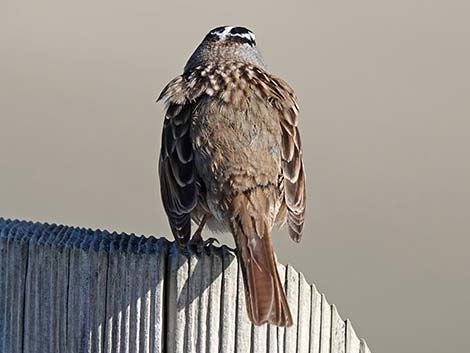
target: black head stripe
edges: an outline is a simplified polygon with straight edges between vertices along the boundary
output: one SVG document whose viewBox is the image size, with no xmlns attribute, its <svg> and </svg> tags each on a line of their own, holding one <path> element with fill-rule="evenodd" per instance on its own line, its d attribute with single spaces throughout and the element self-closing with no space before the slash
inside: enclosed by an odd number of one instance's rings
<svg viewBox="0 0 470 353">
<path fill-rule="evenodd" d="M 244 27 L 233 27 L 230 31 L 231 34 L 254 34 L 251 31 Z"/>
<path fill-rule="evenodd" d="M 246 28 L 244 27 L 225 26 L 221 26 L 213 29 L 205 36 L 205 41 L 216 42 L 227 42 L 249 44 L 251 47 L 256 45 L 254 33 Z"/>
<path fill-rule="evenodd" d="M 209 32 L 204 39 L 206 41 L 215 42 L 220 41 L 221 37 L 221 36 L 224 32 L 226 30 L 227 26 L 222 26 L 214 28 L 210 31 Z"/>
<path fill-rule="evenodd" d="M 220 37 L 215 33 L 212 32 L 208 33 L 204 39 L 204 41 L 216 42 L 219 41 Z"/>
<path fill-rule="evenodd" d="M 244 27 L 233 27 L 230 31 L 229 36 L 232 37 L 232 40 L 237 42 L 246 43 L 252 46 L 256 45 L 255 36 L 253 32 L 248 29 Z"/>
<path fill-rule="evenodd" d="M 228 27 L 226 26 L 221 26 L 216 28 L 215 28 L 210 31 L 209 34 L 215 34 L 219 33 L 220 34 L 224 32 L 224 30 Z"/>
</svg>

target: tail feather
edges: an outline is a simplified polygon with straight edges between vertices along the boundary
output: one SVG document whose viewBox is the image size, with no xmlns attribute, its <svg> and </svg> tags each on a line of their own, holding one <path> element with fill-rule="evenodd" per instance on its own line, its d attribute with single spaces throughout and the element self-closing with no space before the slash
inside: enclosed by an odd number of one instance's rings
<svg viewBox="0 0 470 353">
<path fill-rule="evenodd" d="M 292 326 L 292 318 L 287 301 L 277 269 L 275 256 L 270 235 L 270 230 L 266 221 L 266 213 L 258 207 L 264 205 L 253 203 L 244 193 L 235 197 L 232 204 L 232 214 L 231 225 L 237 246 L 239 259 L 244 279 L 247 310 L 249 318 L 255 325 L 269 323 L 279 326 Z M 260 201 L 259 197 L 253 199 Z"/>
</svg>

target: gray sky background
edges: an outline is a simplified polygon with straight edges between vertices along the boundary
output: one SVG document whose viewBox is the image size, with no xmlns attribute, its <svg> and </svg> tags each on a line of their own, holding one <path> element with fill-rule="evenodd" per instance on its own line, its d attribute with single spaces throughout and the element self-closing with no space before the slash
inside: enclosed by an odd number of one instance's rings
<svg viewBox="0 0 470 353">
<path fill-rule="evenodd" d="M 342 317 L 351 319 L 358 334 L 366 338 L 373 352 L 457 353 L 470 351 L 468 332 L 470 325 L 470 160 L 470 2 L 466 0 L 328 1 L 241 1 L 231 2 L 201 1 L 186 2 L 175 1 L 22 1 L 2 0 L 0 8 L 0 216 L 95 227 L 141 234 L 170 235 L 157 186 L 157 160 L 164 107 L 153 102 L 163 86 L 182 71 L 183 64 L 209 29 L 223 24 L 245 25 L 255 31 L 258 43 L 272 72 L 286 79 L 295 89 L 301 101 L 301 127 L 308 181 L 308 216 L 304 239 L 299 246 L 290 241 L 284 230 L 276 234 L 275 244 L 280 262 L 292 264 L 336 304 Z"/>
</svg>

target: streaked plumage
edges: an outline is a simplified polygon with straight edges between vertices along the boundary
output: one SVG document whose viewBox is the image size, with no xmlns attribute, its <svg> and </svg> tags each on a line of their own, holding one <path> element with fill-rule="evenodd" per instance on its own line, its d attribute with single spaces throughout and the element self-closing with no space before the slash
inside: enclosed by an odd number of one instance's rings
<svg viewBox="0 0 470 353">
<path fill-rule="evenodd" d="M 287 219 L 290 237 L 297 242 L 301 240 L 305 210 L 305 178 L 300 138 L 297 126 L 298 105 L 294 92 L 284 81 L 268 73 L 257 49 L 254 34 L 243 27 L 219 27 L 209 33 L 186 64 L 183 74 L 172 80 L 164 89 L 159 98 L 166 101 L 167 109 L 163 130 L 159 168 L 162 199 L 175 239 L 181 244 L 187 244 L 191 235 L 191 219 L 199 224 L 206 216 L 208 227 L 216 231 L 230 231 L 234 236 L 245 282 L 248 315 L 255 324 L 271 323 L 281 326 L 290 326 L 292 320 L 276 267 L 276 261 L 270 237 L 274 225 L 282 225 Z"/>
</svg>

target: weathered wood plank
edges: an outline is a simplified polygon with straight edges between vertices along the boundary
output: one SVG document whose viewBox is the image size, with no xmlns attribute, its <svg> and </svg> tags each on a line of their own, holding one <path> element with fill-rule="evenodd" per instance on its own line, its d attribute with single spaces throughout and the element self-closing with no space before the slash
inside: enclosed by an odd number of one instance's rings
<svg viewBox="0 0 470 353">
<path fill-rule="evenodd" d="M 310 329 L 311 319 L 311 286 L 307 282 L 304 277 L 300 272 L 299 274 L 299 293 L 298 316 L 298 321 L 297 344 L 298 347 L 297 352 L 300 353 L 309 353 L 309 343 L 311 328 Z"/>
<path fill-rule="evenodd" d="M 78 332 L 77 349 L 81 352 L 87 352 L 91 350 L 91 334 L 92 332 L 90 328 L 90 306 L 97 301 L 90 295 L 92 291 L 91 265 L 90 260 L 90 253 L 88 248 L 90 239 L 88 231 L 79 240 L 79 248 L 75 254 L 77 256 L 76 261 L 78 276 L 78 287 L 79 289 L 77 297 L 78 325 Z M 45 350 L 47 353 L 49 350 Z"/>
<path fill-rule="evenodd" d="M 210 313 L 209 301 L 211 281 L 211 263 L 212 259 L 206 250 L 200 257 L 200 265 L 196 274 L 196 278 L 199 279 L 199 292 L 197 293 L 199 304 L 196 310 L 198 311 L 198 335 L 196 352 L 206 352 L 208 349 L 208 342 L 212 337 L 212 333 L 209 329 L 209 311 Z"/>
<path fill-rule="evenodd" d="M 272 352 L 276 353 L 279 352 L 278 345 L 278 329 L 277 327 L 273 325 L 269 325 L 268 330 L 268 342 L 269 340 L 268 347 L 268 352 Z"/>
<path fill-rule="evenodd" d="M 236 312 L 237 310 L 235 298 L 237 298 L 238 274 L 238 264 L 234 255 L 224 247 L 223 250 L 223 262 L 224 270 L 223 274 L 221 312 L 221 340 L 220 353 L 235 353 L 236 321 Z"/>
<path fill-rule="evenodd" d="M 299 274 L 295 271 L 291 265 L 286 266 L 286 291 L 287 299 L 291 312 L 293 323 L 293 325 L 285 330 L 285 353 L 293 353 L 297 352 L 297 339 L 298 321 L 298 317 L 299 281 Z"/>
<path fill-rule="evenodd" d="M 346 320 L 346 353 L 359 353 L 360 349 L 360 341 L 355 332 L 350 321 L 351 320 Z"/>
<path fill-rule="evenodd" d="M 188 342 L 185 341 L 186 329 L 185 324 L 187 316 L 187 311 L 186 304 L 188 296 L 188 288 L 186 284 L 188 280 L 189 270 L 189 263 L 188 259 L 183 253 L 179 252 L 177 246 L 175 245 L 171 248 L 170 255 L 169 283 L 168 304 L 169 305 L 167 314 L 168 322 L 168 330 L 166 339 L 169 353 L 185 352 L 187 348 Z"/>
<path fill-rule="evenodd" d="M 56 305 L 58 315 L 56 319 L 57 325 L 55 329 L 58 336 L 58 352 L 65 352 L 67 348 L 67 322 L 68 308 L 69 304 L 67 299 L 69 280 L 69 249 L 66 248 L 65 244 L 73 232 L 72 228 L 67 227 L 61 234 L 61 235 L 57 240 L 57 247 L 55 255 L 57 259 L 57 279 L 58 285 Z"/>
<path fill-rule="evenodd" d="M 360 353 L 370 353 L 370 350 L 365 340 L 363 339 L 361 339 L 360 344 Z"/>
<path fill-rule="evenodd" d="M 309 353 L 320 353 L 320 348 L 321 318 L 321 303 L 322 297 L 320 293 L 319 293 L 314 285 L 311 285 L 311 304 L 310 327 L 310 338 Z"/>
<path fill-rule="evenodd" d="M 188 343 L 186 352 L 191 353 L 197 353 L 198 351 L 197 345 L 198 343 L 199 309 L 199 297 L 201 293 L 202 259 L 193 252 L 190 252 L 189 263 L 189 275 L 187 283 L 188 289 L 188 299 L 186 303 L 187 315 L 186 323 L 187 329 L 187 341 Z"/>
<path fill-rule="evenodd" d="M 263 353 L 267 352 L 267 348 L 268 326 L 270 325 L 265 324 L 261 326 L 254 326 L 253 324 L 252 341 L 252 352 L 255 353 Z"/>
<path fill-rule="evenodd" d="M 0 219 L 0 284 L 0 349 L 4 350 L 5 341 L 10 333 L 7 327 L 6 328 L 8 322 L 6 316 L 7 297 L 6 293 L 7 291 L 8 273 L 7 249 L 9 226 L 7 222 Z"/>
<path fill-rule="evenodd" d="M 0 218 L 0 352 L 24 352 L 137 353 L 185 352 L 320 353 L 370 353 L 365 341 L 358 339 L 349 321 L 344 323 L 333 306 L 291 266 L 277 265 L 292 312 L 294 325 L 287 329 L 269 325 L 253 326 L 247 318 L 242 274 L 236 256 L 226 248 L 211 248 L 201 253 L 195 253 L 188 249 L 183 250 L 165 240 L 46 224 L 5 220 Z"/>
<path fill-rule="evenodd" d="M 120 234 L 112 233 L 112 240 L 109 245 L 109 250 L 107 272 L 106 312 L 107 314 L 105 325 L 104 353 L 113 353 L 113 348 L 118 346 L 120 331 L 120 316 L 118 313 L 120 305 L 119 304 L 119 297 L 121 293 L 121 282 L 119 276 L 119 255 Z"/>
<path fill-rule="evenodd" d="M 164 298 L 165 294 L 166 270 L 168 260 L 167 256 L 168 252 L 168 245 L 164 239 L 157 240 L 153 239 L 149 245 L 149 254 L 146 258 L 148 263 L 147 272 L 148 270 L 148 291 L 150 292 L 149 337 L 150 340 L 148 344 L 150 353 L 157 353 L 164 352 L 164 347 L 165 333 L 164 329 L 166 319 L 164 309 L 165 305 Z"/>
<path fill-rule="evenodd" d="M 237 320 L 236 341 L 236 345 L 237 351 L 242 352 L 250 352 L 251 348 L 252 334 L 252 325 L 248 318 L 246 307 L 246 298 L 245 294 L 243 277 L 241 268 L 239 265 L 238 269 L 237 298 Z"/>
<path fill-rule="evenodd" d="M 135 272 L 143 275 L 137 277 L 136 291 L 137 301 L 136 309 L 137 311 L 136 315 L 138 318 L 138 322 L 136 325 L 136 343 L 135 341 L 136 352 L 145 353 L 149 353 L 149 341 L 150 337 L 149 320 L 148 314 L 150 310 L 150 296 L 149 283 L 146 283 L 150 272 L 154 272 L 155 270 L 148 267 L 148 245 L 151 241 L 151 239 L 139 238 L 136 260 L 136 267 Z"/>
<path fill-rule="evenodd" d="M 221 301 L 222 297 L 223 269 L 223 260 L 221 251 L 210 249 L 212 264 L 210 274 L 211 272 L 211 285 L 209 291 L 209 305 L 208 314 L 209 318 L 208 323 L 208 331 L 210 334 L 210 338 L 207 344 L 207 353 L 214 353 L 219 352 L 222 331 L 220 322 L 220 318 L 222 305 Z"/>
<path fill-rule="evenodd" d="M 138 270 L 137 262 L 140 255 L 136 254 L 138 245 L 137 241 L 133 241 L 136 239 L 132 237 L 129 243 L 128 254 L 129 252 L 128 263 L 128 285 L 130 289 L 128 293 L 130 302 L 129 309 L 129 336 L 128 351 L 131 353 L 139 352 L 140 330 L 138 329 L 140 325 L 140 316 L 141 294 L 139 291 L 138 278 L 141 276 L 135 276 Z"/>
<path fill-rule="evenodd" d="M 91 239 L 88 251 L 90 254 L 90 264 L 91 276 L 93 283 L 93 291 L 92 295 L 97 303 L 103 303 L 103 305 L 89 305 L 90 315 L 90 328 L 92 332 L 92 343 L 91 348 L 93 352 L 103 353 L 104 347 L 104 324 L 106 321 L 106 308 L 104 304 L 106 297 L 107 274 L 108 266 L 108 255 L 101 250 L 101 243 L 105 242 L 108 235 L 105 233 L 103 237 L 97 237 L 91 234 Z"/>
<path fill-rule="evenodd" d="M 323 293 L 321 296 L 321 320 L 320 343 L 320 353 L 330 353 L 331 327 L 331 307 L 326 299 L 325 295 Z"/>
<path fill-rule="evenodd" d="M 49 247 L 51 251 L 49 273 L 49 281 L 50 285 L 49 292 L 49 298 L 51 299 L 50 312 L 48 316 L 51 320 L 51 334 L 50 338 L 51 342 L 51 351 L 58 351 L 62 348 L 60 347 L 61 339 L 60 334 L 61 322 L 60 309 L 64 307 L 61 304 L 61 297 L 63 297 L 62 286 L 60 275 L 62 271 L 60 260 L 60 256 L 56 256 L 60 253 L 59 244 L 61 239 L 66 231 L 66 227 L 59 226 L 59 229 L 55 237 L 50 237 L 47 241 L 47 247 Z"/>
<path fill-rule="evenodd" d="M 8 275 L 6 279 L 10 286 L 7 287 L 6 296 L 8 303 L 4 311 L 4 316 L 8 323 L 6 324 L 10 327 L 11 335 L 5 336 L 3 344 L 3 352 L 19 352 L 18 348 L 16 345 L 16 337 L 20 334 L 18 330 L 19 325 L 14 307 L 18 307 L 18 283 L 17 279 L 20 274 L 18 271 L 18 261 L 17 247 L 18 243 L 17 238 L 18 227 L 13 226 L 11 230 L 9 236 L 7 243 L 7 269 Z"/>
<path fill-rule="evenodd" d="M 14 272 L 15 268 L 14 257 L 15 255 L 13 250 L 14 242 L 14 237 L 17 230 L 17 227 L 14 226 L 9 233 L 6 244 L 6 268 L 7 274 L 6 279 L 6 283 L 10 283 L 12 285 L 7 286 L 5 292 L 6 301 L 5 306 L 3 310 L 3 317 L 11 333 L 11 335 L 5 335 L 3 343 L 2 351 L 8 352 L 12 350 L 13 341 L 15 333 L 14 326 L 15 326 L 12 322 L 12 305 L 9 303 L 14 303 L 15 299 L 15 274 Z"/>
<path fill-rule="evenodd" d="M 29 280 L 27 279 L 25 314 L 25 331 L 30 333 L 27 336 L 25 333 L 25 352 L 47 351 L 45 342 L 50 335 L 50 325 L 44 326 L 45 322 L 42 316 L 42 302 L 48 298 L 43 298 L 44 289 L 46 286 L 46 273 L 44 257 L 44 250 L 40 240 L 53 230 L 53 226 L 45 224 L 38 227 L 36 232 L 32 236 L 29 248 L 28 257 L 29 260 L 28 271 Z"/>
<path fill-rule="evenodd" d="M 332 309 L 331 320 L 332 324 L 331 337 L 331 353 L 345 353 L 345 342 L 346 336 L 345 322 L 341 318 L 338 313 L 335 305 L 332 305 Z"/>
<path fill-rule="evenodd" d="M 23 352 L 24 313 L 24 302 L 26 287 L 26 277 L 28 262 L 28 250 L 30 234 L 29 235 L 30 227 L 26 227 L 18 230 L 17 245 L 14 250 L 16 261 L 16 272 L 17 290 L 15 294 L 16 298 L 15 303 L 12 304 L 13 312 L 17 315 L 12 319 L 15 323 L 16 329 L 16 334 L 13 334 L 15 342 L 12 351 L 13 353 L 18 352 Z"/>
</svg>

